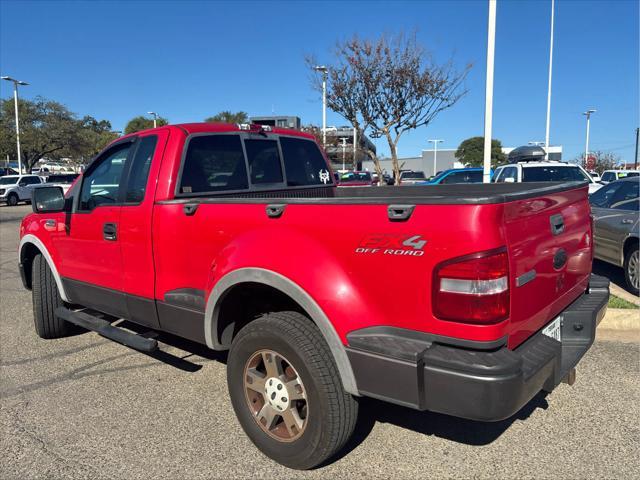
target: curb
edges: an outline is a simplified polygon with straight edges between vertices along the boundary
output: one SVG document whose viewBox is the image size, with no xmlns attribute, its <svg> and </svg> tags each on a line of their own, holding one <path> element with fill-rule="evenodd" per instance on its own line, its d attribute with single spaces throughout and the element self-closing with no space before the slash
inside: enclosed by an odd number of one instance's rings
<svg viewBox="0 0 640 480">
<path fill-rule="evenodd" d="M 640 307 L 640 298 L 628 292 L 612 282 L 610 285 L 610 294 L 634 304 Z"/>
<path fill-rule="evenodd" d="M 609 308 L 607 312 L 598 327 L 598 329 L 617 330 L 640 330 L 640 309 L 615 309 Z"/>
</svg>

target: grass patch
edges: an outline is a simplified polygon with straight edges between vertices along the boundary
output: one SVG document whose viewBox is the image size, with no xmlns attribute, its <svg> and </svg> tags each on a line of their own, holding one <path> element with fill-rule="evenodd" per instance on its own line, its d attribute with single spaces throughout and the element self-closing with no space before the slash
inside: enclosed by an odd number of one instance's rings
<svg viewBox="0 0 640 480">
<path fill-rule="evenodd" d="M 639 307 L 628 301 L 614 295 L 610 295 L 608 305 L 609 308 L 626 309 L 635 309 L 639 308 Z"/>
</svg>

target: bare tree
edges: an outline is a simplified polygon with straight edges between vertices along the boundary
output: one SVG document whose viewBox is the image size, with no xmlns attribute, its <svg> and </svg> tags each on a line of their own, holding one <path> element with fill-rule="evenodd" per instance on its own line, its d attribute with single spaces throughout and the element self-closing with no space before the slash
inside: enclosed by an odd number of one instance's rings
<svg viewBox="0 0 640 480">
<path fill-rule="evenodd" d="M 590 170 L 595 170 L 600 176 L 605 170 L 614 169 L 621 163 L 621 157 L 611 152 L 595 151 L 590 151 L 588 156 L 593 158 L 593 169 L 590 164 L 585 165 L 583 155 L 577 156 L 573 161 L 577 164 L 581 164 Z"/>
<path fill-rule="evenodd" d="M 336 64 L 326 66 L 328 70 L 327 103 L 329 108 L 344 117 L 361 133 L 369 132 L 373 138 L 385 137 L 389 145 L 396 185 L 399 181 L 400 167 L 398 163 L 397 152 L 398 142 L 405 132 L 427 125 L 442 111 L 454 105 L 466 92 L 463 82 L 472 65 L 468 65 L 460 72 L 455 71 L 452 60 L 440 65 L 433 62 L 416 40 L 414 35 L 406 37 L 402 34 L 389 41 L 384 35 L 375 41 L 363 40 L 357 37 L 337 45 L 335 52 Z M 316 89 L 321 90 L 321 78 L 318 73 L 312 83 Z M 381 174 L 379 163 L 374 160 L 377 172 Z M 307 58 L 308 65 L 314 63 L 312 58 Z"/>
</svg>

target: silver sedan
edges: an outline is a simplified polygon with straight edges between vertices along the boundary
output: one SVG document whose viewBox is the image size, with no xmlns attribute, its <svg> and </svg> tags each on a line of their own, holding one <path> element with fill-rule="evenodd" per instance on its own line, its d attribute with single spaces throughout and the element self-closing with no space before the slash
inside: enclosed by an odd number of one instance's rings
<svg viewBox="0 0 640 480">
<path fill-rule="evenodd" d="M 610 183 L 591 195 L 590 200 L 595 222 L 594 240 L 595 244 L 595 257 L 599 259 L 623 268 L 627 285 L 634 294 L 638 296 L 640 284 L 639 239 L 639 209 L 640 177 L 630 177 Z"/>
</svg>

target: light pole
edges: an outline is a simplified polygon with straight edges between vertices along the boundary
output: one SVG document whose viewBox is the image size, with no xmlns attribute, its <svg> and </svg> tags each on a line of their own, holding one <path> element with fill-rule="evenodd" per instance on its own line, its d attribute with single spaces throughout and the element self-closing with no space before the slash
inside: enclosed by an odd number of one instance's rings
<svg viewBox="0 0 640 480">
<path fill-rule="evenodd" d="M 313 68 L 314 70 L 322 73 L 322 102 L 323 106 L 322 119 L 322 129 L 323 147 L 326 148 L 326 87 L 328 70 L 326 66 L 321 65 L 319 66 L 314 66 Z"/>
<path fill-rule="evenodd" d="M 590 122 L 590 118 L 591 114 L 596 112 L 596 110 L 594 109 L 588 109 L 587 111 L 582 114 L 586 116 L 586 136 L 585 149 L 584 162 L 583 166 L 585 166 L 586 167 L 588 159 L 589 145 Z"/>
<path fill-rule="evenodd" d="M 8 81 L 13 82 L 14 86 L 15 117 L 16 137 L 17 145 L 17 149 L 18 171 L 21 175 L 22 171 L 21 153 L 20 142 L 19 120 L 18 105 L 18 85 L 24 86 L 29 85 L 27 82 L 21 81 L 8 76 L 2 76 L 1 79 Z"/>
<path fill-rule="evenodd" d="M 445 140 L 439 139 L 429 139 L 428 142 L 434 144 L 434 153 L 433 172 L 434 177 L 436 174 L 437 154 L 437 144 L 442 142 Z"/>
<path fill-rule="evenodd" d="M 491 154 L 492 140 L 492 115 L 493 93 L 495 40 L 496 16 L 496 0 L 489 0 L 487 50 L 486 73 L 485 108 L 483 162 L 483 183 L 490 183 Z"/>
<path fill-rule="evenodd" d="M 147 113 L 153 116 L 153 122 L 154 128 L 157 128 L 157 120 L 158 114 L 155 112 L 149 111 Z"/>
<path fill-rule="evenodd" d="M 346 152 L 347 138 L 344 137 L 339 140 L 342 142 L 342 156 L 343 162 L 342 169 L 343 171 L 346 170 L 345 165 L 345 158 Z"/>
<path fill-rule="evenodd" d="M 551 97 L 552 75 L 553 48 L 554 30 L 554 12 L 555 0 L 551 0 L 551 22 L 550 45 L 549 56 L 548 79 L 548 88 L 547 107 L 546 122 L 545 145 L 545 160 L 548 160 L 548 156 L 550 133 L 550 117 Z"/>
</svg>

